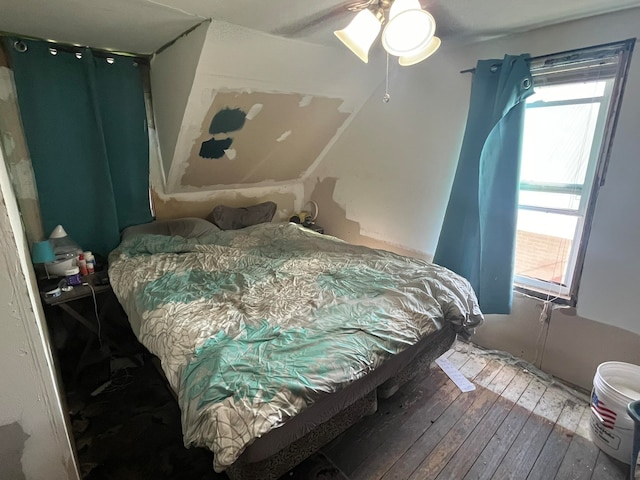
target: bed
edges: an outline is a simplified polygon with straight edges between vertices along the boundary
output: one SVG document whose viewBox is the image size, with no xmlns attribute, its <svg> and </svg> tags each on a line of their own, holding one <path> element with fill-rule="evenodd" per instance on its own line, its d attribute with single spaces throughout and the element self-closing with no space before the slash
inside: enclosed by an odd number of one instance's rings
<svg viewBox="0 0 640 480">
<path fill-rule="evenodd" d="M 129 318 L 132 329 L 143 345 L 160 360 L 162 370 L 181 407 L 184 445 L 205 447 L 214 451 L 214 470 L 225 471 L 232 479 L 277 478 L 367 414 L 375 412 L 377 395 L 390 396 L 405 379 L 448 349 L 458 334 L 468 336 L 483 319 L 472 289 L 465 279 L 442 267 L 415 259 L 351 244 L 291 223 L 261 223 L 238 229 L 222 230 L 203 219 L 180 219 L 126 229 L 120 245 L 109 255 L 109 276 L 114 291 Z"/>
</svg>

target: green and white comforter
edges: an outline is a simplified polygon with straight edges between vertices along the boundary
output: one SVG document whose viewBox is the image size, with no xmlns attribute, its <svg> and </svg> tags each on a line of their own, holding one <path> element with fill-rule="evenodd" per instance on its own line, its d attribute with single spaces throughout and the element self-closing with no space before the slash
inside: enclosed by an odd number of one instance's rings
<svg viewBox="0 0 640 480">
<path fill-rule="evenodd" d="M 215 453 L 214 468 L 220 472 L 233 463 L 251 442 L 306 408 L 324 393 L 334 392 L 378 367 L 389 358 L 451 321 L 464 334 L 483 320 L 471 287 L 465 279 L 437 265 L 383 251 L 348 244 L 332 237 L 320 235 L 291 224 L 262 224 L 241 230 L 214 232 L 198 239 L 140 234 L 127 239 L 110 255 L 109 275 L 114 291 L 124 308 L 140 341 L 161 360 L 163 371 L 179 397 L 185 445 L 207 446 Z"/>
</svg>

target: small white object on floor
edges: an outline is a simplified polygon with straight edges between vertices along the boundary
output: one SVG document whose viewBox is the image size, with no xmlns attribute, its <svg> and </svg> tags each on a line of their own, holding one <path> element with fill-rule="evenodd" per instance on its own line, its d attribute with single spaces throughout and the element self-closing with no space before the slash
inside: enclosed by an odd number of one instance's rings
<svg viewBox="0 0 640 480">
<path fill-rule="evenodd" d="M 100 394 L 107 388 L 111 385 L 111 380 L 109 380 L 94 390 L 90 395 L 92 396 L 96 396 Z"/>
<path fill-rule="evenodd" d="M 456 385 L 462 392 L 467 392 L 475 390 L 476 387 L 445 357 L 440 357 L 435 360 L 435 362 L 444 372 Z"/>
</svg>

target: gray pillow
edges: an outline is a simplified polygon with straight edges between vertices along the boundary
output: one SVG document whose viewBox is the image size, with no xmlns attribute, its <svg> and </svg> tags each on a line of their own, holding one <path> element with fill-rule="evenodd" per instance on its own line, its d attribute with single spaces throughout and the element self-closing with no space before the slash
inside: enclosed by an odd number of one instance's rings
<svg viewBox="0 0 640 480">
<path fill-rule="evenodd" d="M 148 234 L 172 236 L 179 236 L 187 238 L 198 238 L 213 231 L 219 231 L 219 228 L 210 222 L 201 218 L 189 217 L 175 219 L 159 220 L 148 223 L 125 228 L 122 233 L 122 240 L 137 234 Z"/>
<path fill-rule="evenodd" d="M 240 207 L 236 208 L 223 205 L 217 205 L 207 217 L 207 220 L 211 222 L 223 230 L 233 230 L 243 228 L 261 223 L 271 222 L 276 210 L 277 206 L 274 202 L 269 201 L 247 207 Z"/>
</svg>

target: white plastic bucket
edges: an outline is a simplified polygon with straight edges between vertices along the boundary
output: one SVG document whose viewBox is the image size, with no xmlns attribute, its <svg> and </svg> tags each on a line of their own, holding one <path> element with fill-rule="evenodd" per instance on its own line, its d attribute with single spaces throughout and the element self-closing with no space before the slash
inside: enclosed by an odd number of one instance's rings
<svg viewBox="0 0 640 480">
<path fill-rule="evenodd" d="M 600 364 L 595 374 L 591 399 L 591 425 L 594 443 L 607 454 L 620 461 L 629 464 L 631 459 L 634 429 L 634 423 L 627 411 L 627 406 L 631 401 L 640 400 L 640 366 L 613 361 Z"/>
</svg>

